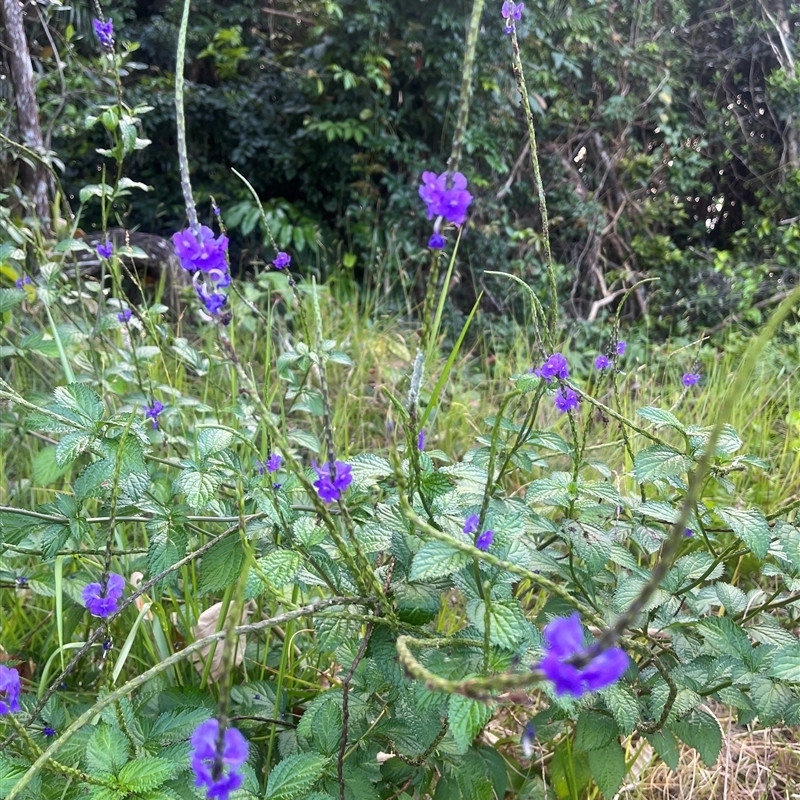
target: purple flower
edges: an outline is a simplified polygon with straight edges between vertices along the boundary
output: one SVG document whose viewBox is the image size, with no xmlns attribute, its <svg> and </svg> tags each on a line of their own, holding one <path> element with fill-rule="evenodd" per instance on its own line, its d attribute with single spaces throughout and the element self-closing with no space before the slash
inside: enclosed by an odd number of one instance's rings
<svg viewBox="0 0 800 800">
<path fill-rule="evenodd" d="M 417 439 L 417 447 L 419 452 L 423 451 L 425 446 L 426 434 L 424 428 L 419 431 Z"/>
<path fill-rule="evenodd" d="M 446 240 L 438 231 L 434 231 L 428 242 L 428 247 L 431 249 L 443 249 L 446 245 Z"/>
<path fill-rule="evenodd" d="M 578 404 L 578 396 L 571 388 L 567 387 L 566 389 L 558 389 L 555 394 L 554 399 L 554 403 L 557 410 L 562 413 L 565 413 L 576 408 Z"/>
<path fill-rule="evenodd" d="M 16 669 L 0 666 L 0 715 L 3 715 L 20 711 L 19 699 L 21 688 L 19 674 Z"/>
<path fill-rule="evenodd" d="M 22 289 L 26 285 L 30 285 L 32 282 L 30 276 L 25 275 L 15 280 L 15 285 L 17 289 Z"/>
<path fill-rule="evenodd" d="M 625 354 L 627 345 L 625 341 L 618 341 L 615 348 L 616 355 L 621 356 Z"/>
<path fill-rule="evenodd" d="M 544 630 L 545 646 L 545 656 L 538 666 L 548 679 L 553 682 L 556 695 L 569 694 L 579 696 L 588 691 L 596 691 L 617 681 L 628 668 L 628 657 L 621 648 L 611 648 L 602 652 L 591 660 L 585 667 L 579 669 L 567 662 L 572 658 L 584 655 L 586 651 L 583 645 L 583 633 L 579 615 L 576 611 L 568 618 L 558 618 L 549 623 Z"/>
<path fill-rule="evenodd" d="M 222 293 L 216 292 L 209 293 L 205 291 L 204 287 L 198 284 L 196 288 L 199 298 L 203 303 L 207 311 L 213 316 L 219 314 L 226 304 L 228 299 L 226 295 Z"/>
<path fill-rule="evenodd" d="M 467 180 L 462 173 L 457 172 L 452 175 L 452 187 L 447 189 L 447 172 L 437 176 L 432 172 L 427 171 L 422 174 L 423 185 L 419 189 L 419 195 L 427 205 L 428 219 L 440 216 L 457 226 L 465 223 L 468 206 L 472 203 L 473 196 L 466 190 Z"/>
<path fill-rule="evenodd" d="M 319 467 L 315 461 L 312 461 L 312 466 L 318 477 L 314 484 L 320 498 L 326 503 L 330 503 L 339 499 L 352 482 L 352 468 L 349 464 L 337 460 L 332 466 L 328 461 Z"/>
<path fill-rule="evenodd" d="M 117 314 L 118 321 L 122 323 L 126 323 L 130 320 L 132 316 L 132 312 L 130 308 L 126 308 Z"/>
<path fill-rule="evenodd" d="M 479 516 L 476 514 L 470 514 L 466 519 L 464 524 L 463 529 L 464 534 L 470 535 L 476 532 L 478 528 L 479 522 Z"/>
<path fill-rule="evenodd" d="M 291 262 L 291 258 L 286 252 L 278 251 L 276 258 L 272 262 L 273 266 L 277 269 L 281 270 L 289 266 Z"/>
<path fill-rule="evenodd" d="M 569 377 L 569 366 L 565 357 L 560 353 L 553 353 L 540 368 L 534 370 L 534 374 L 544 379 L 549 383 L 555 378 L 566 379 Z"/>
<path fill-rule="evenodd" d="M 491 546 L 493 542 L 494 532 L 491 530 L 487 530 L 480 534 L 475 542 L 475 547 L 483 551 L 487 551 Z"/>
<path fill-rule="evenodd" d="M 530 720 L 524 728 L 521 738 L 521 744 L 524 756 L 529 759 L 532 758 L 534 741 L 536 736 L 535 729 L 532 722 Z"/>
<path fill-rule="evenodd" d="M 145 418 L 152 419 L 152 425 L 153 429 L 158 428 L 158 416 L 164 411 L 164 406 L 160 401 L 154 400 L 151 404 L 145 407 Z"/>
<path fill-rule="evenodd" d="M 206 226 L 200 226 L 199 240 L 190 229 L 175 233 L 172 238 L 173 245 L 184 269 L 190 272 L 202 271 L 210 276 L 220 286 L 228 285 L 225 281 L 229 282 L 227 258 L 228 239 L 223 233 L 216 239 L 212 230 Z"/>
<path fill-rule="evenodd" d="M 698 383 L 700 379 L 700 373 L 690 373 L 686 372 L 682 377 L 682 382 L 684 386 L 688 387 L 694 385 Z"/>
<path fill-rule="evenodd" d="M 283 460 L 279 454 L 271 454 L 267 460 L 262 462 L 258 462 L 259 466 L 259 474 L 264 475 L 265 471 L 271 473 L 277 472 L 280 468 Z"/>
<path fill-rule="evenodd" d="M 104 244 L 97 245 L 96 249 L 97 255 L 105 259 L 109 259 L 112 257 L 114 250 L 114 245 L 108 238 Z"/>
<path fill-rule="evenodd" d="M 42 730 L 42 733 L 45 737 L 50 738 L 56 736 L 56 732 L 55 729 L 49 726 L 45 726 Z"/>
<path fill-rule="evenodd" d="M 226 728 L 221 744 L 219 741 L 219 721 L 212 718 L 200 724 L 195 730 L 191 738 L 192 751 L 191 758 L 191 767 L 196 777 L 195 787 L 207 787 L 206 794 L 207 798 L 219 798 L 219 800 L 228 800 L 230 793 L 238 789 L 244 782 L 239 770 L 247 759 L 248 753 L 247 741 L 237 728 Z M 218 744 L 222 745 L 218 751 Z"/>
<path fill-rule="evenodd" d="M 118 610 L 118 601 L 122 596 L 125 582 L 123 576 L 113 573 L 109 573 L 104 587 L 99 583 L 88 584 L 82 591 L 82 598 L 85 606 L 93 616 L 106 618 Z"/>
<path fill-rule="evenodd" d="M 504 31 L 506 35 L 510 35 L 514 29 L 514 21 L 520 21 L 524 5 L 523 3 L 516 4 L 511 0 L 505 0 L 502 6 L 501 13 L 503 17 L 506 21 L 506 25 Z"/>
<path fill-rule="evenodd" d="M 683 536 L 686 538 L 691 538 L 694 536 L 694 532 L 691 528 L 686 528 L 684 531 Z"/>
<path fill-rule="evenodd" d="M 596 357 L 594 361 L 594 365 L 595 369 L 599 370 L 603 370 L 609 367 L 610 363 L 609 359 L 605 355 L 601 354 Z"/>
<path fill-rule="evenodd" d="M 98 19 L 93 19 L 93 23 L 94 31 L 102 47 L 110 50 L 114 44 L 114 36 L 113 21 L 110 19 L 104 22 Z"/>
</svg>

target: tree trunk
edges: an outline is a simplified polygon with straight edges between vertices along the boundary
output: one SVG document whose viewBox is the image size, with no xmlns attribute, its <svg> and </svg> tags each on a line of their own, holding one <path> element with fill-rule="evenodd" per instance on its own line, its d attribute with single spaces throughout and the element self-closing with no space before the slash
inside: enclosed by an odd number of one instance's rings
<svg viewBox="0 0 800 800">
<path fill-rule="evenodd" d="M 33 72 L 27 40 L 25 35 L 22 8 L 18 0 L 0 0 L 2 10 L 7 56 L 9 62 L 18 122 L 22 141 L 28 148 L 41 156 L 44 152 L 43 142 L 34 87 Z M 23 188 L 28 196 L 33 200 L 35 213 L 43 227 L 50 228 L 50 213 L 47 174 L 46 168 L 37 161 L 32 165 L 24 164 L 22 170 Z"/>
</svg>

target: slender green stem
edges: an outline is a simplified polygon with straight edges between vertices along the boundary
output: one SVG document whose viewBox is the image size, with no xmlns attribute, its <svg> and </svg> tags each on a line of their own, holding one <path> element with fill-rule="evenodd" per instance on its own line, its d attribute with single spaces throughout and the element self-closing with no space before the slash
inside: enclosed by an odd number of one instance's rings
<svg viewBox="0 0 800 800">
<path fill-rule="evenodd" d="M 190 228 L 195 235 L 199 235 L 199 224 L 191 186 L 186 138 L 186 126 L 184 110 L 184 73 L 186 42 L 191 0 L 184 0 L 183 8 L 177 46 L 175 78 L 175 100 L 177 131 L 177 146 L 181 185 Z"/>
</svg>

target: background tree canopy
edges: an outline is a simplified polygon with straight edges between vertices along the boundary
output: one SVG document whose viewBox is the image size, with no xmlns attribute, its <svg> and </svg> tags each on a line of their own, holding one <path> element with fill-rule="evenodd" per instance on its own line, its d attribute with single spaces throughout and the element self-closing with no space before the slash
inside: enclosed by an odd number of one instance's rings
<svg viewBox="0 0 800 800">
<path fill-rule="evenodd" d="M 632 312 L 668 324 L 678 318 L 706 327 L 783 292 L 796 278 L 800 244 L 800 126 L 800 83 L 794 53 L 800 6 L 787 0 L 622 0 L 527 2 L 519 37 L 537 124 L 562 299 L 572 317 L 592 319 L 611 310 L 626 288 L 645 276 L 661 279 L 639 290 Z M 247 177 L 267 206 L 277 240 L 311 270 L 354 269 L 356 277 L 378 273 L 390 280 L 426 267 L 427 224 L 416 191 L 422 169 L 444 170 L 454 124 L 468 6 L 458 0 L 324 0 L 215 2 L 200 0 L 193 4 L 187 57 L 189 150 L 198 198 L 215 197 L 232 232 L 235 254 L 243 266 L 261 254 L 255 203 L 232 168 Z M 482 275 L 485 268 L 510 271 L 544 287 L 539 218 L 520 104 L 509 67 L 510 47 L 495 3 L 486 6 L 478 50 L 472 108 L 462 167 L 477 195 L 459 252 L 464 302 L 484 287 L 487 306 L 508 311 L 508 287 Z M 150 146 L 134 155 L 132 176 L 154 188 L 116 211 L 122 225 L 168 235 L 184 224 L 176 158 L 172 90 L 179 7 L 165 0 L 120 0 L 104 10 L 114 19 L 118 42 L 136 45 L 125 79 L 126 102 L 153 106 L 141 121 Z M 80 1 L 70 9 L 30 10 L 26 16 L 47 143 L 65 164 L 64 185 L 71 195 L 96 165 L 95 148 L 106 146 L 101 126 L 85 129 L 88 110 L 115 99 L 115 89 L 93 66 L 98 48 L 91 32 L 92 7 Z M 2 128 L 13 139 L 12 96 L 6 79 Z M 83 229 L 99 224 L 87 208 Z"/>
</svg>

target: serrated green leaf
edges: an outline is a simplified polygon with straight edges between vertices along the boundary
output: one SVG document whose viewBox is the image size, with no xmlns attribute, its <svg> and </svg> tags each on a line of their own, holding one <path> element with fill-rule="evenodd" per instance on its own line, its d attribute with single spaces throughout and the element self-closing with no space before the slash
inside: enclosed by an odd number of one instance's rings
<svg viewBox="0 0 800 800">
<path fill-rule="evenodd" d="M 115 461 L 111 459 L 101 459 L 88 465 L 81 473 L 76 480 L 73 489 L 76 498 L 81 501 L 91 497 L 100 497 L 111 492 L 112 482 L 116 474 Z"/>
<path fill-rule="evenodd" d="M 780 724 L 790 704 L 794 698 L 792 691 L 789 686 L 757 675 L 751 682 L 749 694 L 758 712 L 759 720 L 764 726 L 774 726 Z"/>
<path fill-rule="evenodd" d="M 124 734 L 118 729 L 106 723 L 101 723 L 95 731 L 88 743 L 86 751 L 86 762 L 90 771 L 94 773 L 105 773 L 116 774 L 126 763 L 129 759 L 129 744 Z"/>
<path fill-rule="evenodd" d="M 679 762 L 680 752 L 678 743 L 671 731 L 665 730 L 650 734 L 645 734 L 645 737 L 667 766 L 673 771 L 677 770 Z"/>
<path fill-rule="evenodd" d="M 58 463 L 56 446 L 46 446 L 37 452 L 33 459 L 32 468 L 32 476 L 35 486 L 43 488 L 48 486 L 57 481 L 66 471 L 66 467 Z"/>
<path fill-rule="evenodd" d="M 606 747 L 619 737 L 619 730 L 614 720 L 607 716 L 594 712 L 587 711 L 580 714 L 576 725 L 575 746 L 584 751 L 600 750 Z"/>
<path fill-rule="evenodd" d="M 273 767 L 269 774 L 265 800 L 298 800 L 306 796 L 322 775 L 329 759 L 315 753 L 302 753 L 283 760 Z"/>
<path fill-rule="evenodd" d="M 448 707 L 448 718 L 449 726 L 460 752 L 465 753 L 477 735 L 491 718 L 492 710 L 490 706 L 485 703 L 477 701 L 459 694 L 452 694 L 449 700 Z"/>
<path fill-rule="evenodd" d="M 459 571 L 472 560 L 469 554 L 456 550 L 444 542 L 436 541 L 429 541 L 424 544 L 414 557 L 409 576 L 410 581 L 422 581 L 445 576 Z"/>
<path fill-rule="evenodd" d="M 793 683 L 800 683 L 800 644 L 794 644 L 782 648 L 777 652 L 773 658 L 770 668 L 770 675 L 777 679 Z"/>
<path fill-rule="evenodd" d="M 215 495 L 220 482 L 219 476 L 190 468 L 185 468 L 173 484 L 173 492 L 184 494 L 187 504 L 196 511 L 202 511 Z"/>
<path fill-rule="evenodd" d="M 226 588 L 234 583 L 239 574 L 243 560 L 243 553 L 241 543 L 238 536 L 231 535 L 216 544 L 202 557 L 199 568 L 198 595 L 203 595 Z"/>
<path fill-rule="evenodd" d="M 626 772 L 626 768 L 624 751 L 619 742 L 615 741 L 600 749 L 595 749 L 588 752 L 588 760 L 593 779 L 604 797 L 610 800 L 616 794 L 623 782 Z"/>
<path fill-rule="evenodd" d="M 493 600 L 490 605 L 489 615 L 490 633 L 489 639 L 491 643 L 515 652 L 519 645 L 529 634 L 529 624 L 525 618 L 516 600 L 510 600 Z M 467 616 L 483 637 L 486 623 L 486 603 L 482 600 L 471 600 L 467 606 Z"/>
<path fill-rule="evenodd" d="M 686 717 L 669 725 L 669 729 L 682 741 L 691 747 L 697 750 L 706 766 L 712 767 L 717 760 L 722 744 L 722 732 L 718 721 L 705 712 L 695 709 L 690 712 Z"/>
<path fill-rule="evenodd" d="M 65 386 L 56 388 L 53 393 L 56 403 L 78 415 L 86 421 L 93 423 L 98 422 L 103 418 L 105 410 L 102 400 L 96 392 L 87 385 L 78 383 L 72 383 Z"/>
<path fill-rule="evenodd" d="M 717 582 L 714 586 L 715 592 L 722 606 L 729 615 L 734 615 L 744 611 L 747 606 L 747 597 L 743 591 L 734 585 L 722 582 Z"/>
<path fill-rule="evenodd" d="M 629 576 L 620 580 L 614 594 L 613 603 L 614 610 L 618 613 L 624 613 L 640 595 L 647 581 L 637 576 Z M 652 594 L 642 610 L 646 612 L 659 607 L 670 598 L 662 589 L 657 589 Z"/>
<path fill-rule="evenodd" d="M 658 444 L 648 447 L 638 452 L 634 459 L 634 475 L 637 482 L 641 483 L 673 476 L 685 475 L 694 465 L 694 460 L 677 450 L 667 445 Z"/>
<path fill-rule="evenodd" d="M 80 431 L 76 431 L 65 435 L 56 447 L 55 456 L 56 463 L 60 466 L 66 466 L 77 458 L 81 453 L 85 452 L 93 439 L 92 435 L 88 433 Z"/>
<path fill-rule="evenodd" d="M 209 717 L 209 711 L 205 708 L 181 708 L 159 713 L 147 735 L 146 742 L 161 745 L 169 744 L 188 739 L 196 728 Z"/>
<path fill-rule="evenodd" d="M 296 552 L 284 549 L 274 549 L 258 561 L 259 569 L 264 578 L 266 578 L 273 587 L 279 588 L 293 581 L 302 566 L 302 556 Z"/>
<path fill-rule="evenodd" d="M 202 459 L 229 448 L 233 439 L 233 434 L 229 431 L 216 428 L 204 428 L 198 433 L 197 440 L 198 451 Z"/>
<path fill-rule="evenodd" d="M 134 761 L 127 763 L 120 771 L 118 775 L 118 782 L 127 790 L 133 792 L 146 792 L 161 785 L 174 774 L 177 765 L 163 758 L 151 757 L 139 757 Z"/>
<path fill-rule="evenodd" d="M 678 419 L 670 411 L 655 407 L 645 407 L 638 409 L 636 413 L 657 426 L 667 426 L 683 432 L 685 429 Z"/>
<path fill-rule="evenodd" d="M 0 289 L 0 313 L 3 313 L 20 304 L 27 298 L 27 292 L 21 289 L 11 288 Z"/>
<path fill-rule="evenodd" d="M 634 730 L 641 717 L 641 710 L 639 702 L 634 694 L 627 686 L 617 683 L 601 691 L 601 695 L 607 707 L 612 714 L 622 734 L 627 735 L 631 734 Z"/>
<path fill-rule="evenodd" d="M 733 531 L 737 537 L 741 539 L 758 558 L 764 558 L 769 548 L 772 533 L 768 523 L 762 512 L 757 509 L 716 508 L 715 512 Z"/>
<path fill-rule="evenodd" d="M 182 526 L 171 520 L 161 517 L 157 517 L 148 522 L 145 526 L 149 536 L 149 542 L 147 558 L 149 576 L 152 577 L 166 570 L 185 556 L 188 542 L 188 537 Z M 174 581 L 175 575 L 165 580 L 168 585 Z"/>
</svg>

